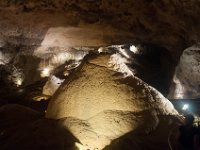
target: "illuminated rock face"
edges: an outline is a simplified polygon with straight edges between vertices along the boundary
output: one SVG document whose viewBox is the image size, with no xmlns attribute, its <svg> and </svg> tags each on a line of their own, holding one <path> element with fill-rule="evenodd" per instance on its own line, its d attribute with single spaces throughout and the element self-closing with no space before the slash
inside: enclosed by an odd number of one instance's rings
<svg viewBox="0 0 200 150">
<path fill-rule="evenodd" d="M 58 78 L 59 77 L 53 76 L 51 76 L 46 83 L 43 88 L 42 94 L 43 93 L 45 95 L 47 95 L 52 96 L 59 87 L 64 80 L 63 78 L 63 80 Z"/>
<path fill-rule="evenodd" d="M 200 61 L 199 63 L 200 57 L 200 50 L 199 46 L 193 46 L 184 50 L 184 51 L 181 57 L 180 56 L 180 61 L 177 67 L 174 75 L 173 82 L 171 86 L 170 92 L 168 97 L 170 98 L 181 99 L 194 98 L 198 98 L 200 95 L 200 85 L 199 87 L 200 81 L 200 74 L 199 76 L 200 70 Z"/>
<path fill-rule="evenodd" d="M 154 111 L 149 111 L 138 113 L 134 113 L 130 111 L 106 110 L 86 120 L 82 120 L 74 118 L 68 117 L 69 118 L 64 118 L 59 121 L 61 125 L 67 127 L 77 139 L 79 139 L 83 146 L 86 147 L 93 149 L 95 148 L 102 149 L 107 145 L 110 145 L 112 140 L 113 140 L 122 136 L 127 133 L 132 132 L 132 131 L 137 133 L 135 134 L 145 135 L 149 134 L 152 131 L 156 129 L 159 123 L 159 120 Z M 129 145 L 134 147 L 136 146 L 134 145 Z"/>
<path fill-rule="evenodd" d="M 96 58 L 91 59 L 85 63 L 81 69 L 69 77 L 69 79 L 64 82 L 53 97 L 48 107 L 46 115 L 47 118 L 56 119 L 60 119 L 60 123 L 72 132 L 74 136 L 78 138 L 83 145 L 92 148 L 97 148 L 101 149 L 110 144 L 112 140 L 120 137 L 129 132 L 137 132 L 140 134 L 144 135 L 156 129 L 159 123 L 159 119 L 158 114 L 163 115 L 179 115 L 170 102 L 154 89 L 136 77 L 128 77 L 124 78 L 123 74 L 113 71 L 107 67 L 110 57 L 107 55 L 103 55 Z"/>
<path fill-rule="evenodd" d="M 162 95 L 151 88 L 146 84 L 140 80 L 134 77 L 130 77 L 124 78 L 123 74 L 113 71 L 105 66 L 109 59 L 108 55 L 103 57 L 105 58 L 98 61 L 99 58 L 85 63 L 81 70 L 76 73 L 71 75 L 64 83 L 58 91 L 53 97 L 49 105 L 47 112 L 47 117 L 55 119 L 59 119 L 65 117 L 75 117 L 81 119 L 87 119 L 105 110 L 113 110 L 130 111 L 137 112 L 148 109 L 153 108 L 162 107 L 162 105 L 160 96 Z M 173 108 L 170 103 L 165 100 L 168 105 L 163 111 L 169 111 L 169 107 Z M 155 102 L 153 107 L 152 102 Z M 159 97 L 160 99 L 157 99 L 156 96 Z"/>
</svg>

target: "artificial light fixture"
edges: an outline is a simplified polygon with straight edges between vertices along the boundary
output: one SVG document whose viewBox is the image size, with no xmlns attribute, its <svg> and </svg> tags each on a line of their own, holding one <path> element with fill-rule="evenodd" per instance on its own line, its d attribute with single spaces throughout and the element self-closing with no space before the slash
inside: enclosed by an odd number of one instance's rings
<svg viewBox="0 0 200 150">
<path fill-rule="evenodd" d="M 186 111 L 187 110 L 189 109 L 189 104 L 184 104 L 182 108 L 182 110 Z"/>
<path fill-rule="evenodd" d="M 41 72 L 41 77 L 49 77 L 50 75 L 50 68 L 49 67 L 45 67 Z"/>
<path fill-rule="evenodd" d="M 20 78 L 19 77 L 16 81 L 17 88 L 18 87 L 22 85 L 22 79 Z"/>
<path fill-rule="evenodd" d="M 130 51 L 131 51 L 136 54 L 138 53 L 138 48 L 136 46 L 132 45 L 130 47 Z"/>
</svg>

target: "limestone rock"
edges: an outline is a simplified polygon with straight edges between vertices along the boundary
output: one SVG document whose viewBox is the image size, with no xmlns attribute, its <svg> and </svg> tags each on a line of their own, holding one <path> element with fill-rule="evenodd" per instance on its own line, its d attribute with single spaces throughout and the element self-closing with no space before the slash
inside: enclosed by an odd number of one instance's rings
<svg viewBox="0 0 200 150">
<path fill-rule="evenodd" d="M 111 68 L 107 67 L 110 57 L 109 55 L 99 55 L 101 56 L 91 58 L 83 64 L 82 68 L 70 76 L 65 81 L 53 96 L 49 104 L 46 115 L 47 118 L 58 119 L 60 124 L 67 129 L 72 132 L 75 137 L 80 140 L 80 147 L 91 149 L 102 149 L 109 145 L 113 146 L 112 142 L 119 138 L 123 141 L 127 142 L 123 137 L 130 134 L 129 138 L 147 135 L 155 132 L 160 124 L 159 114 L 164 116 L 171 115 L 176 118 L 178 114 L 171 103 L 156 90 L 148 85 L 138 78 L 133 76 L 125 77 L 123 73 L 113 71 Z M 137 140 L 130 148 L 140 147 L 141 140 Z M 170 118 L 166 121 L 170 122 Z M 176 125 L 176 122 L 171 121 Z M 165 137 L 168 135 L 165 132 Z M 161 143 L 165 143 L 166 142 L 161 141 Z M 168 125 L 166 128 L 169 130 Z"/>
<path fill-rule="evenodd" d="M 200 86 L 199 88 L 200 80 L 200 74 L 199 76 L 200 68 L 200 62 L 199 64 L 200 56 L 200 50 L 199 46 L 195 45 L 193 46 L 188 48 L 184 50 L 183 54 L 181 55 L 179 63 L 176 68 L 172 84 L 171 85 L 170 92 L 168 96 L 169 98 L 176 99 L 199 98 L 198 97 L 200 96 Z"/>
<path fill-rule="evenodd" d="M 70 76 L 68 80 L 66 80 L 60 88 L 55 94 L 52 99 L 48 107 L 46 117 L 54 119 L 58 119 L 66 117 L 74 117 L 80 119 L 87 119 L 105 110 L 116 110 L 136 112 L 153 108 L 158 108 L 161 113 L 176 113 L 171 103 L 166 99 L 158 92 L 149 86 L 139 79 L 135 77 L 130 77 L 124 78 L 123 74 L 111 70 L 106 67 L 95 64 L 95 58 L 90 63 L 86 62 L 81 69 L 81 70 Z M 106 55 L 103 62 L 108 62 L 108 58 Z M 97 60 L 100 58 L 96 58 Z M 102 64 L 105 65 L 105 63 Z"/>
<path fill-rule="evenodd" d="M 176 136 L 179 131 L 178 130 L 179 125 L 180 121 L 176 119 L 178 118 L 173 116 L 168 116 L 158 115 L 157 117 L 159 121 L 159 124 L 157 128 L 152 132 L 146 135 L 137 134 L 136 135 L 134 129 L 133 131 L 123 135 L 120 137 L 112 141 L 109 145 L 104 148 L 104 150 L 120 150 L 124 149 L 129 150 L 135 149 L 133 150 L 147 150 L 145 149 L 152 150 L 168 150 L 169 148 L 168 142 L 166 141 L 170 140 L 170 142 L 174 142 L 177 143 L 177 141 L 176 137 L 171 137 L 171 135 L 169 139 L 169 133 L 173 128 L 173 133 L 176 133 L 172 136 Z"/>
<path fill-rule="evenodd" d="M 40 58 L 30 55 L 25 55 L 18 53 L 18 54 L 14 59 L 14 61 L 12 65 L 13 65 L 20 70 L 23 74 L 24 75 L 22 79 L 22 85 L 24 86 L 32 84 L 37 81 L 41 80 L 40 73 L 37 68 L 41 60 Z"/>
<path fill-rule="evenodd" d="M 98 148 L 99 149 L 103 149 L 105 146 L 110 144 L 112 140 L 122 136 L 127 133 L 133 131 L 138 135 L 145 135 L 155 129 L 159 123 L 159 121 L 156 115 L 150 111 L 143 112 L 138 114 L 137 113 L 118 111 L 111 110 L 113 111 L 104 111 L 92 117 L 87 120 L 81 120 L 74 118 L 64 118 L 59 121 L 61 125 L 66 127 L 72 132 L 74 136 L 78 138 L 83 146 L 92 149 Z M 144 123 L 148 121 L 148 124 Z"/>
<path fill-rule="evenodd" d="M 45 95 L 47 95 L 52 96 L 55 92 L 60 86 L 64 80 L 65 79 L 59 79 L 59 78 L 55 76 L 53 76 L 49 77 L 49 78 L 45 85 L 44 85 L 42 93 Z"/>
</svg>

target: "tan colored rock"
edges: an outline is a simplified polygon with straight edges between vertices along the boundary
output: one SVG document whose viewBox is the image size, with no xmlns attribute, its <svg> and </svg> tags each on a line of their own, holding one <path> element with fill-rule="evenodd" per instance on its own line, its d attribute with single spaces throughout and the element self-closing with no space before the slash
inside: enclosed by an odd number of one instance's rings
<svg viewBox="0 0 200 150">
<path fill-rule="evenodd" d="M 157 117 L 159 121 L 159 123 L 155 131 L 148 133 L 150 134 L 144 135 L 135 133 L 135 130 L 132 131 L 119 137 L 116 139 L 112 140 L 112 142 L 103 149 L 106 150 L 134 150 L 159 150 L 167 150 L 169 149 L 169 145 L 168 140 L 170 140 L 171 145 L 174 149 L 174 144 L 177 144 L 177 135 L 179 132 L 178 128 L 179 126 L 180 120 L 176 120 L 179 119 L 175 116 L 157 115 Z M 143 127 L 142 130 L 146 129 L 144 125 Z M 173 130 L 173 131 L 170 135 L 169 133 Z M 149 122 L 145 123 L 148 124 Z M 170 137 L 168 136 L 171 135 Z"/>
<path fill-rule="evenodd" d="M 52 96 L 62 83 L 64 80 L 65 79 L 61 79 L 53 75 L 51 76 L 50 76 L 48 80 L 45 84 L 43 88 L 42 94 L 43 93 L 45 95 Z"/>
<path fill-rule="evenodd" d="M 117 111 L 113 110 L 114 111 L 104 111 L 98 114 L 87 120 L 81 120 L 74 118 L 64 118 L 59 121 L 61 125 L 66 127 L 72 132 L 75 137 L 79 139 L 82 145 L 91 149 L 96 149 L 94 148 L 103 149 L 106 145 L 110 145 L 111 141 L 115 139 L 122 136 L 126 133 L 133 131 L 137 134 L 145 135 L 156 128 L 159 122 L 159 121 L 155 113 L 152 113 L 155 111 L 148 111 L 140 113 L 125 112 L 121 111 Z M 148 124 L 145 123 L 148 122 Z"/>
<path fill-rule="evenodd" d="M 158 92 L 140 80 L 134 77 L 128 77 L 124 79 L 122 74 L 111 70 L 104 66 L 100 66 L 97 57 L 98 65 L 95 64 L 95 59 L 90 62 L 92 63 L 86 62 L 81 69 L 81 70 L 70 76 L 68 80 L 66 80 L 60 88 L 55 94 L 52 99 L 48 107 L 46 116 L 47 118 L 58 119 L 66 117 L 73 117 L 81 119 L 87 119 L 105 110 L 115 110 L 137 112 L 145 110 L 152 108 L 160 108 L 161 113 L 172 113 L 176 112 L 173 108 L 172 104 L 166 99 Z M 105 65 L 104 61 L 108 61 L 108 57 L 106 55 L 102 65 Z"/>
<path fill-rule="evenodd" d="M 174 74 L 173 81 L 171 84 L 170 91 L 168 97 L 170 99 L 194 99 L 200 97 L 200 90 L 199 86 L 200 82 L 200 74 L 199 76 L 200 70 L 200 65 L 199 61 L 200 57 L 200 50 L 199 45 L 194 45 L 190 47 L 189 47 L 183 51 L 183 52 L 180 58 L 179 63 L 176 67 Z"/>
<path fill-rule="evenodd" d="M 46 115 L 47 118 L 56 119 L 60 119 L 59 123 L 64 127 L 73 133 L 76 138 L 80 140 L 80 147 L 87 149 L 102 149 L 110 144 L 117 139 L 130 133 L 129 137 L 146 136 L 157 129 L 160 123 L 159 115 L 178 115 L 172 104 L 157 91 L 153 88 L 149 86 L 141 80 L 132 76 L 126 77 L 121 73 L 113 71 L 106 66 L 110 59 L 109 55 L 100 55 L 100 56 L 91 58 L 84 64 L 82 68 L 70 76 L 60 87 L 52 98 L 48 107 Z M 140 140 L 134 143 L 130 148 L 140 147 Z M 160 137 L 167 136 L 166 132 L 165 135 L 160 135 Z M 170 118 L 166 121 L 170 124 Z M 122 138 L 122 141 L 126 142 L 126 139 Z"/>
<path fill-rule="evenodd" d="M 116 72 L 107 69 L 107 68 L 94 65 L 94 64 L 87 63 L 81 70 L 81 71 L 74 75 L 70 81 L 69 85 L 63 87 L 54 95 L 53 100 L 50 104 L 47 111 L 47 117 L 50 118 L 57 119 L 65 117 L 76 117 L 80 119 L 87 119 L 104 110 L 113 110 L 111 109 L 118 110 L 129 111 L 133 110 L 136 111 L 140 108 L 134 100 L 136 97 L 132 94 L 131 89 L 129 89 L 124 85 L 114 81 L 123 77 L 120 73 L 117 77 Z M 79 77 L 75 80 L 76 75 Z M 142 106 L 147 108 L 148 106 Z"/>
<path fill-rule="evenodd" d="M 42 40 L 41 46 L 60 47 L 58 46 L 67 47 L 80 47 L 84 46 L 86 47 L 95 46 L 99 46 L 106 45 L 110 44 L 116 41 L 111 41 L 110 39 L 114 39 L 117 41 L 120 37 L 121 36 L 125 38 L 130 37 L 130 38 L 134 36 L 132 34 L 127 32 L 123 32 L 119 30 L 115 30 L 111 28 L 109 28 L 105 26 L 91 26 L 89 27 L 59 27 L 49 28 L 45 36 L 43 42 Z"/>
</svg>

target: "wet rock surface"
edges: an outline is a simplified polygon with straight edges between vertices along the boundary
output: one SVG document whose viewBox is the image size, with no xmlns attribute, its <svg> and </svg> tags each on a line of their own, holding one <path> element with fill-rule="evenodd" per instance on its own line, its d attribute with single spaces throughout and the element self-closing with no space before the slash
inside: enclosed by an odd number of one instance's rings
<svg viewBox="0 0 200 150">
<path fill-rule="evenodd" d="M 152 89 L 145 83 L 141 80 L 134 77 L 130 77 L 124 78 L 124 75 L 122 73 L 118 73 L 109 69 L 108 65 L 110 57 L 106 55 L 103 55 L 96 58 L 92 59 L 84 64 L 80 71 L 73 73 L 61 86 L 55 94 L 52 99 L 47 110 L 47 117 L 54 119 L 57 119 L 65 117 L 76 117 L 80 119 L 87 119 L 100 112 L 104 110 L 114 110 L 131 111 L 136 112 L 147 109 L 152 108 L 151 102 L 155 102 L 153 107 L 162 107 L 162 101 L 161 94 L 156 92 Z M 173 107 L 167 99 L 164 103 L 167 106 L 163 107 L 167 111 Z M 79 108 L 77 111 L 76 107 Z"/>
</svg>

